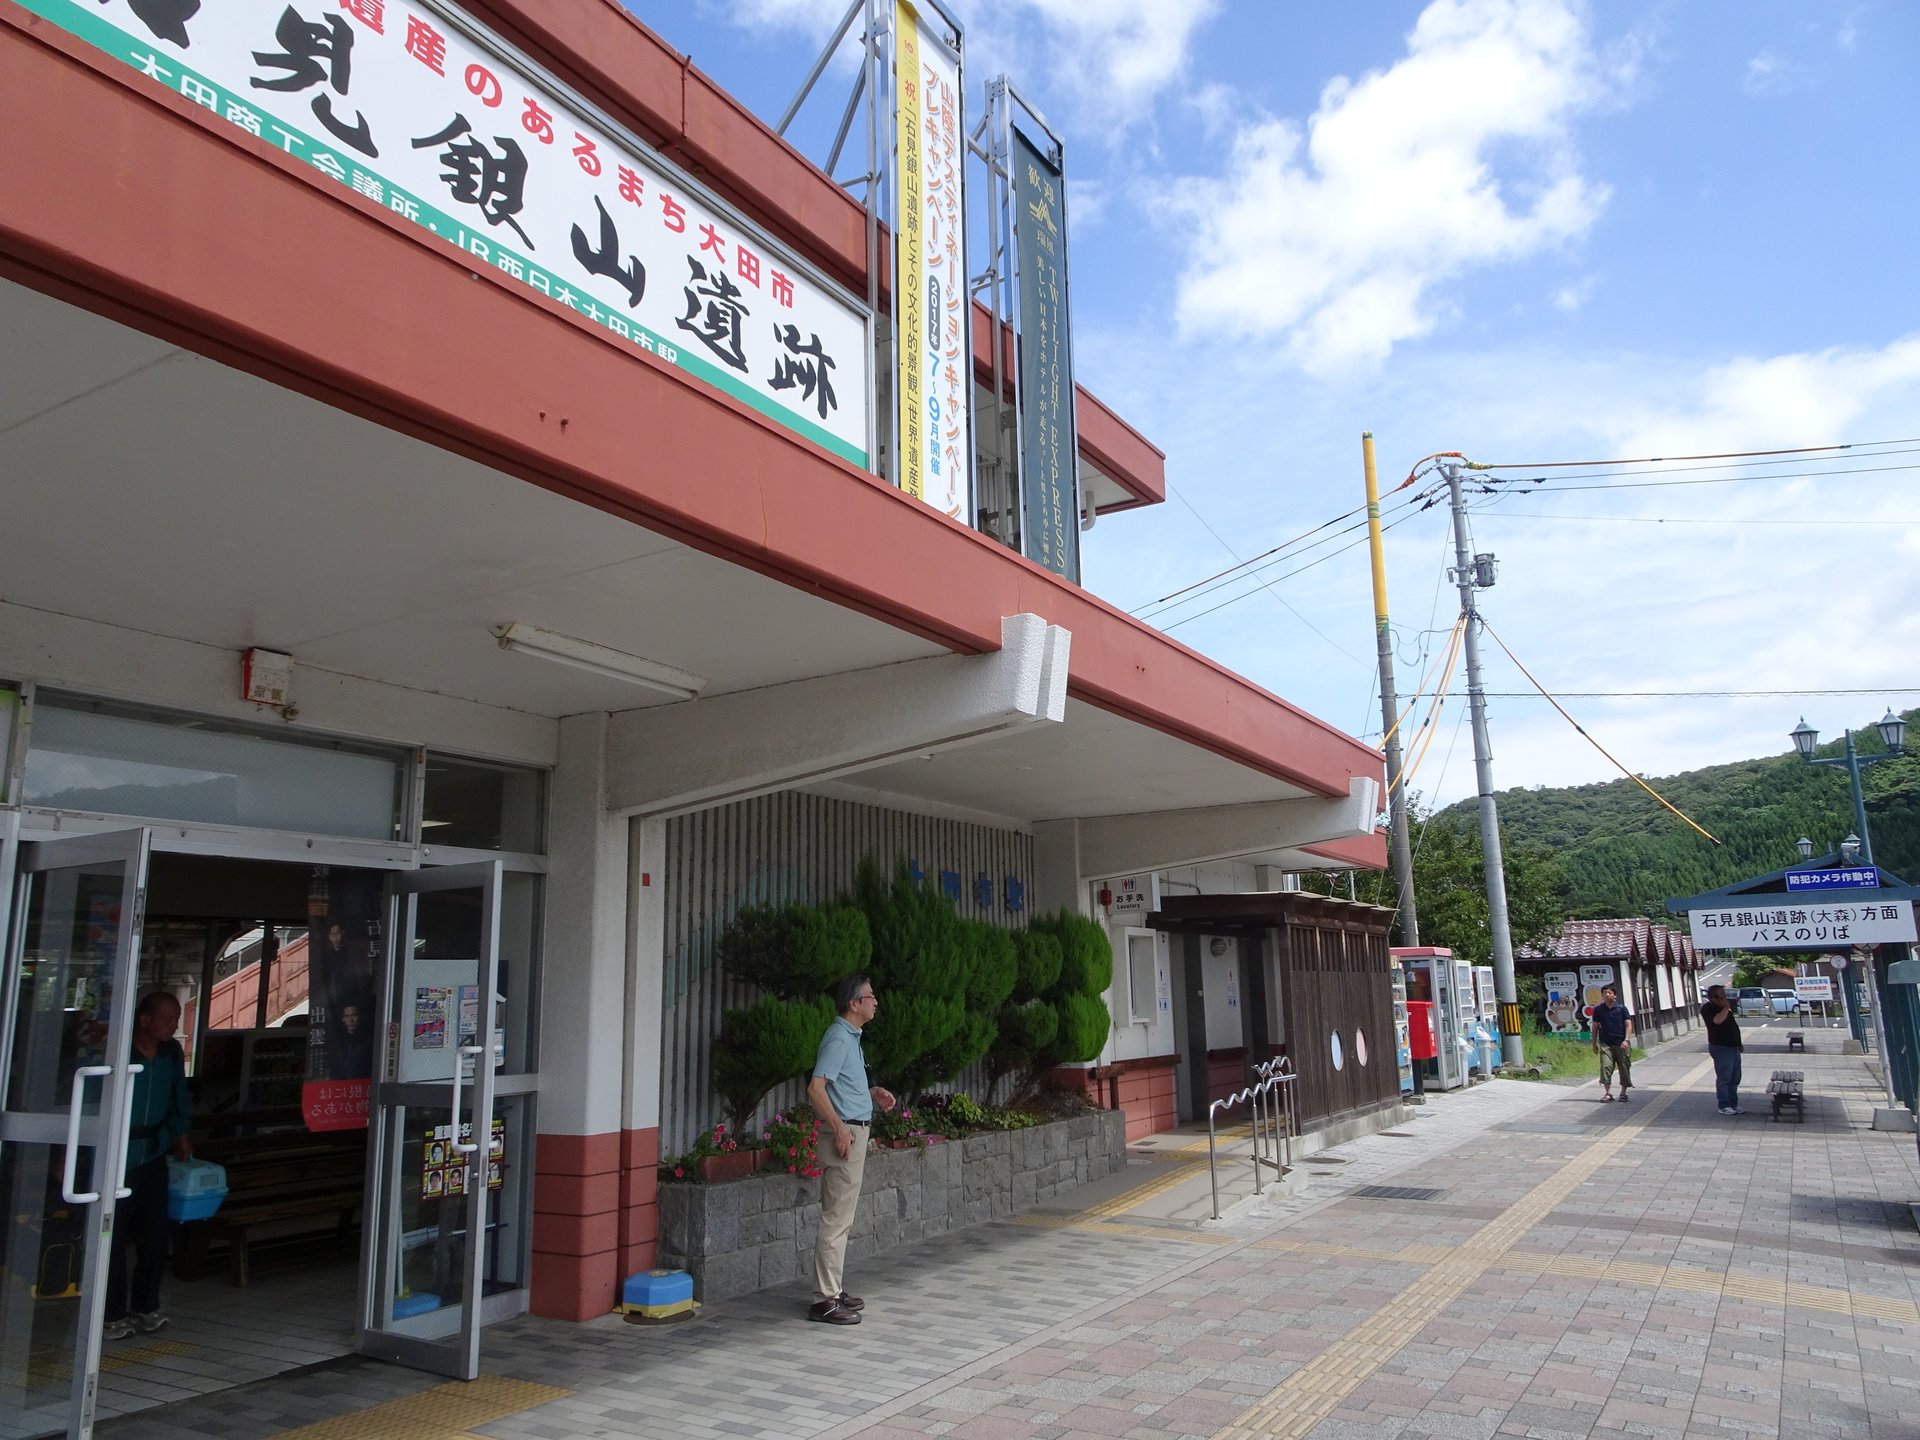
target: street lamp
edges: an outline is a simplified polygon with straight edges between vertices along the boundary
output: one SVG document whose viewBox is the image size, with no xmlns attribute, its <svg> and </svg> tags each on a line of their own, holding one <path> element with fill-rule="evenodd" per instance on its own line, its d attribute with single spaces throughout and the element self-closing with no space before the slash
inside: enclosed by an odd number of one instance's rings
<svg viewBox="0 0 1920 1440">
<path fill-rule="evenodd" d="M 1852 728 L 1846 731 L 1844 756 L 1819 758 L 1815 753 L 1819 738 L 1818 732 L 1803 717 L 1790 735 L 1803 762 L 1808 764 L 1845 766 L 1848 771 L 1856 821 L 1855 836 L 1850 837 L 1868 864 L 1874 863 L 1870 834 L 1867 822 L 1860 773 L 1863 767 L 1902 755 L 1906 722 L 1889 709 L 1876 726 L 1887 749 L 1885 754 L 1862 755 L 1857 752 Z M 1803 858 L 1810 858 L 1810 846 L 1802 851 Z"/>
<path fill-rule="evenodd" d="M 1814 850 L 1814 844 L 1810 838 L 1803 836 L 1795 842 L 1798 853 L 1803 862 L 1811 860 Z"/>
<path fill-rule="evenodd" d="M 1890 708 L 1876 726 L 1886 748 L 1886 754 L 1861 755 L 1857 752 L 1852 728 L 1845 732 L 1844 755 L 1836 757 L 1817 757 L 1818 733 L 1803 717 L 1790 735 L 1804 764 L 1845 766 L 1848 773 L 1857 829 L 1839 844 L 1842 865 L 1852 866 L 1862 859 L 1870 866 L 1875 864 L 1865 808 L 1860 772 L 1865 766 L 1901 756 L 1906 725 Z M 1882 1058 L 1883 1075 L 1888 1087 L 1890 1107 L 1896 1102 L 1891 1062 L 1887 1055 L 1883 1004 L 1875 1002 L 1873 1015 Z M 1853 1000 L 1852 979 L 1844 978 L 1842 987 L 1845 1006 L 1856 1038 L 1865 1042 L 1865 1026 Z M 1867 965 L 1867 984 L 1873 986 L 1871 961 Z"/>
</svg>

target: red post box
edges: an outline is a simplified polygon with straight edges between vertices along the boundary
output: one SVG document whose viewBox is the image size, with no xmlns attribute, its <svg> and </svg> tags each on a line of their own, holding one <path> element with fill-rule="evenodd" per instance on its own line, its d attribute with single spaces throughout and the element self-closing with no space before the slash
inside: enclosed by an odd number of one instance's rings
<svg viewBox="0 0 1920 1440">
<path fill-rule="evenodd" d="M 1434 1002 L 1409 1000 L 1407 1004 L 1410 1056 L 1416 1061 L 1435 1059 L 1438 1053 L 1433 1016 Z"/>
</svg>

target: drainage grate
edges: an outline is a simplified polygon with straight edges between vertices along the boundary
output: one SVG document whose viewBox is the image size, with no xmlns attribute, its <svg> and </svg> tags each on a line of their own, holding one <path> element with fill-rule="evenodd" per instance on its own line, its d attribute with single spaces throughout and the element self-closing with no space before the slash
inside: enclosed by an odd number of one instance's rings
<svg viewBox="0 0 1920 1440">
<path fill-rule="evenodd" d="M 1416 1138 L 1412 1132 L 1403 1132 L 1388 1130 L 1376 1132 L 1379 1135 L 1394 1138 Z"/>
<path fill-rule="evenodd" d="M 1411 1201 L 1431 1201 L 1447 1192 L 1441 1188 L 1378 1185 L 1370 1185 L 1357 1188 L 1350 1192 L 1351 1197 Z"/>
</svg>

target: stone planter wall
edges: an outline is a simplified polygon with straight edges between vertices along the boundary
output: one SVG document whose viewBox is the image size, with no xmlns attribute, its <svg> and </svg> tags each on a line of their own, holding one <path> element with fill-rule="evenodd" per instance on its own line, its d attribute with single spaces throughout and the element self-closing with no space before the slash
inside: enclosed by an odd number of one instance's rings
<svg viewBox="0 0 1920 1440">
<path fill-rule="evenodd" d="M 1110 1110 L 1024 1130 L 973 1136 L 916 1150 L 874 1150 L 867 1156 L 862 1191 L 847 1248 L 851 1263 L 939 1234 L 1029 1209 L 1125 1166 L 1125 1115 Z M 717 1300 L 808 1277 L 819 1220 L 819 1180 L 764 1172 L 742 1180 L 718 1184 L 667 1183 L 660 1186 L 659 1266 L 689 1271 L 699 1299 Z"/>
</svg>

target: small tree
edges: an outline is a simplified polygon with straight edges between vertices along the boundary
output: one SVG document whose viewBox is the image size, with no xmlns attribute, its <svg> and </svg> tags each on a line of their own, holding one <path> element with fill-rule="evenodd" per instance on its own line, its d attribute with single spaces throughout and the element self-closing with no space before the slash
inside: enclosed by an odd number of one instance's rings
<svg viewBox="0 0 1920 1440">
<path fill-rule="evenodd" d="M 1003 1030 L 1019 1037 L 1039 1040 L 1026 1051 L 1019 1093 L 1028 1094 L 1038 1088 L 1046 1071 L 1056 1066 L 1083 1063 L 1097 1058 L 1107 1043 L 1112 1021 L 1104 997 L 1112 982 L 1113 952 L 1103 925 L 1066 910 L 1032 920 L 1023 957 L 1033 968 L 1024 968 L 1014 995 L 1051 964 L 1051 951 L 1056 948 L 1061 959 L 1052 979 L 1021 1005 L 1017 1019 L 1003 1011 Z M 1051 1008 L 1054 1019 L 1050 1036 L 1029 1007 Z"/>
<path fill-rule="evenodd" d="M 951 1055 L 969 1050 L 975 1036 L 967 1031 L 967 995 L 975 968 L 976 946 L 948 899 L 914 879 L 905 861 L 899 861 L 892 881 L 883 880 L 878 864 L 869 857 L 858 869 L 853 898 L 865 914 L 873 940 L 871 976 L 883 998 L 878 1017 L 866 1028 L 864 1048 L 870 1073 L 900 1094 L 910 1096 L 944 1075 L 940 1069 Z"/>
<path fill-rule="evenodd" d="M 776 1086 L 809 1072 L 825 1032 L 835 1015 L 830 1000 L 823 996 L 810 1000 L 789 1000 L 768 996 L 749 1007 L 725 1011 L 711 1061 L 714 1088 L 724 1103 L 736 1133 L 745 1133 L 762 1099 Z"/>
<path fill-rule="evenodd" d="M 822 1037 L 834 1014 L 824 992 L 839 980 L 867 968 L 872 948 L 865 915 L 855 907 L 748 906 L 735 914 L 716 942 L 715 953 L 728 976 L 769 992 L 751 1006 L 724 1011 L 712 1055 L 712 1081 L 738 1131 L 746 1128 L 764 1095 L 777 1086 L 808 1073 Z"/>
</svg>

